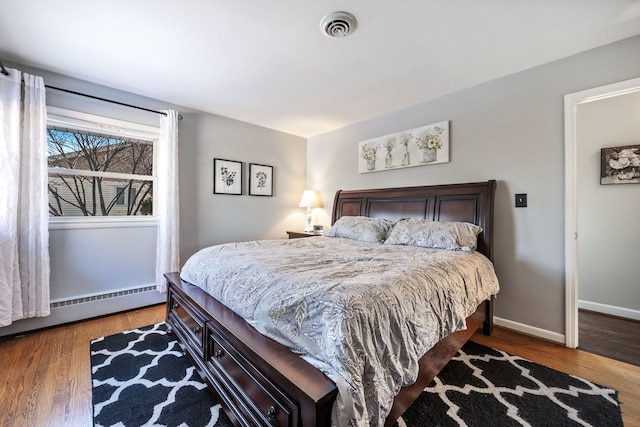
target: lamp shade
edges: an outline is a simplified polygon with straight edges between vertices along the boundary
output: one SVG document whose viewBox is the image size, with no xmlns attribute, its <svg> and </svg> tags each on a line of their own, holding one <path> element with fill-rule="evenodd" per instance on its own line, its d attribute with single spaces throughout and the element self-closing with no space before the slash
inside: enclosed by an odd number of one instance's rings
<svg viewBox="0 0 640 427">
<path fill-rule="evenodd" d="M 299 207 L 310 208 L 314 208 L 319 206 L 319 204 L 315 191 L 311 190 L 305 190 L 300 201 L 299 206 Z"/>
</svg>

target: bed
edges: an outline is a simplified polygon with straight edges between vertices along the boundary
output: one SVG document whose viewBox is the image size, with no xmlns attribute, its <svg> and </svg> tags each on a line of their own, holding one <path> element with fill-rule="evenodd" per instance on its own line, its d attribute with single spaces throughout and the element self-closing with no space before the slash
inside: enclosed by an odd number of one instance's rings
<svg viewBox="0 0 640 427">
<path fill-rule="evenodd" d="M 337 391 L 345 385 L 328 377 L 337 378 L 332 371 L 328 371 L 313 358 L 313 354 L 302 355 L 295 341 L 287 342 L 287 336 L 303 336 L 289 332 L 284 338 L 275 336 L 266 329 L 261 334 L 262 324 L 249 316 L 241 317 L 242 306 L 235 306 L 232 310 L 210 295 L 202 283 L 197 286 L 182 279 L 178 272 L 167 273 L 168 285 L 167 324 L 212 390 L 222 402 L 229 418 L 237 425 L 329 426 L 332 422 L 332 413 L 344 397 L 344 390 L 339 397 Z M 492 180 L 487 182 L 385 189 L 337 191 L 333 206 L 332 222 L 351 217 L 383 218 L 393 221 L 405 218 L 421 218 L 437 221 L 459 221 L 479 225 L 483 230 L 478 236 L 476 251 L 493 262 L 493 200 L 496 182 Z M 470 315 L 462 319 L 463 325 L 425 350 L 424 354 L 416 360 L 416 375 L 392 397 L 384 424 L 391 425 L 402 414 L 455 353 L 479 329 L 490 335 L 492 328 L 492 295 L 469 310 Z M 287 246 L 301 250 L 306 246 L 320 247 L 328 237 L 312 238 Z M 265 246 L 270 250 L 272 243 L 252 243 L 240 244 L 240 251 L 247 246 Z M 378 245 L 381 250 L 388 250 L 387 245 Z"/>
</svg>

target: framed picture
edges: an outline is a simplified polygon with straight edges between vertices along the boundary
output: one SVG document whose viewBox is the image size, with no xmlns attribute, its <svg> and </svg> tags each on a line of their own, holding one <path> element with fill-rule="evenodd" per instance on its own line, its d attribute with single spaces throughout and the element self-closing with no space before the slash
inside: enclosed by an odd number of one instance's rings
<svg viewBox="0 0 640 427">
<path fill-rule="evenodd" d="M 371 139 L 359 143 L 359 173 L 366 173 L 449 162 L 449 120 Z"/>
<path fill-rule="evenodd" d="M 640 144 L 636 145 L 602 148 L 601 151 L 601 169 L 600 184 L 621 184 L 640 183 Z"/>
<path fill-rule="evenodd" d="M 273 196 L 273 167 L 271 166 L 251 163 L 249 165 L 249 195 L 260 196 Z"/>
<path fill-rule="evenodd" d="M 214 194 L 221 194 L 242 195 L 242 162 L 222 159 L 214 158 L 214 183 L 213 181 Z"/>
</svg>

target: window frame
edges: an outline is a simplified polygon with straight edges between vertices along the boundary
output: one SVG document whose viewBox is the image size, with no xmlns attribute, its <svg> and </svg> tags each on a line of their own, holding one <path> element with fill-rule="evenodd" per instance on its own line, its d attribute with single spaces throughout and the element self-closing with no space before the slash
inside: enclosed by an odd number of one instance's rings
<svg viewBox="0 0 640 427">
<path fill-rule="evenodd" d="M 143 180 L 152 182 L 153 187 L 157 189 L 157 146 L 160 135 L 160 127 L 152 126 L 55 107 L 47 106 L 47 128 L 52 127 L 65 128 L 82 132 L 93 132 L 121 138 L 128 138 L 147 141 L 153 143 L 153 166 L 151 178 L 144 176 Z M 157 190 L 152 195 L 154 215 L 141 215 L 133 216 L 129 215 L 113 216 L 49 216 L 49 229 L 96 228 L 145 227 L 157 225 L 156 207 L 157 203 Z M 66 175 L 113 177 L 112 173 L 96 171 L 71 169 L 47 166 L 47 174 L 62 173 Z M 141 175 L 123 174 L 118 174 L 118 177 L 140 180 Z"/>
</svg>

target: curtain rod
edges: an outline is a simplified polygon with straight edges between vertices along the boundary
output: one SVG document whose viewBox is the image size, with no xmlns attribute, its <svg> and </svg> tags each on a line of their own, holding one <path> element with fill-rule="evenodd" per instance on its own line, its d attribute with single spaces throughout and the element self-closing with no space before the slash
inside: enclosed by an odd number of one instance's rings
<svg viewBox="0 0 640 427">
<path fill-rule="evenodd" d="M 167 116 L 167 113 L 160 111 L 138 106 L 109 99 L 87 94 L 71 90 L 48 85 L 45 85 L 46 88 L 72 94 L 89 98 L 119 105 L 150 112 Z M 182 121 L 182 115 L 178 115 L 178 119 Z"/>
<path fill-rule="evenodd" d="M 46 88 L 89 98 L 119 105 L 150 112 L 167 116 L 167 113 L 160 111 L 134 105 L 117 101 L 104 98 L 75 91 L 67 89 L 57 87 L 53 86 L 45 85 Z M 4 75 L 11 75 L 5 67 L 0 59 L 0 72 Z M 178 120 L 182 120 L 182 115 L 178 115 Z"/>
<path fill-rule="evenodd" d="M 150 109 L 121 102 L 100 97 L 79 92 L 67 89 L 57 87 L 44 84 L 46 88 L 76 95 L 115 104 L 142 110 L 159 114 L 166 116 L 167 113 L 160 111 Z"/>
</svg>

